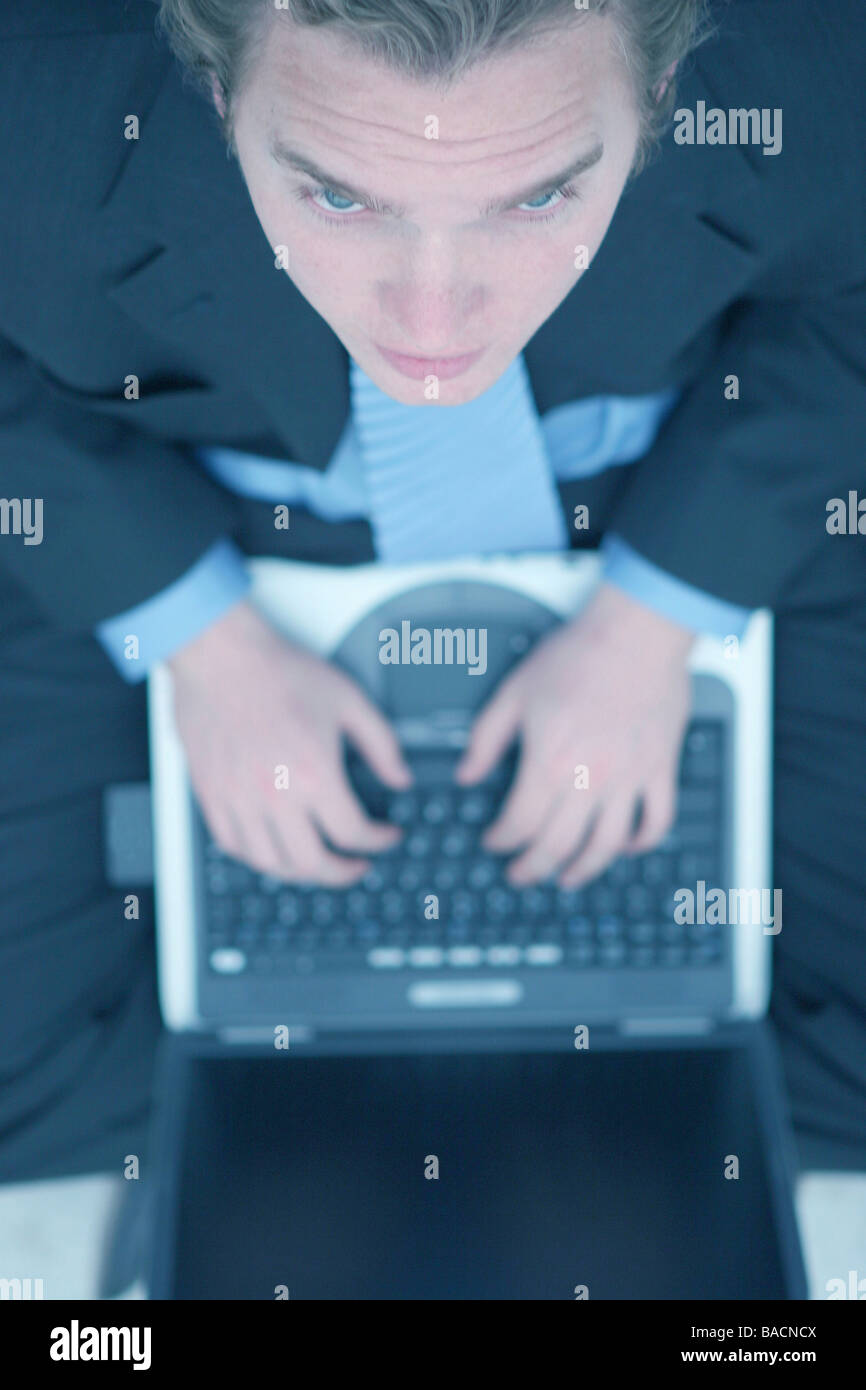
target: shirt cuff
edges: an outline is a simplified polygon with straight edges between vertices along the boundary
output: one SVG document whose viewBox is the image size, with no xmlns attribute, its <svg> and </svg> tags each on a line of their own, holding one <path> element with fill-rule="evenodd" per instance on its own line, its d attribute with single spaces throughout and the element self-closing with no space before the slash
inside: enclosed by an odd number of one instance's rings
<svg viewBox="0 0 866 1390">
<path fill-rule="evenodd" d="M 723 600 L 670 575 L 637 553 L 623 539 L 608 532 L 602 539 L 603 579 L 621 589 L 660 614 L 698 633 L 707 633 L 722 637 L 731 636 L 742 637 L 752 611 Z"/>
<path fill-rule="evenodd" d="M 243 597 L 251 585 L 242 553 L 232 541 L 221 539 L 213 544 L 189 571 L 144 603 L 100 623 L 94 633 L 121 676 L 129 683 L 137 683 L 145 678 L 150 668 L 172 654 L 200 633 Z"/>
</svg>

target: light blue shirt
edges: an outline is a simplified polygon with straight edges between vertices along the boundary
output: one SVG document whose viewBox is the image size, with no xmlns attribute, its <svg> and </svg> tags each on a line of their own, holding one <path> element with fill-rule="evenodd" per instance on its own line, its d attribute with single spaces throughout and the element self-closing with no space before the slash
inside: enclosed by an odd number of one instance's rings
<svg viewBox="0 0 866 1390">
<path fill-rule="evenodd" d="M 177 651 L 247 593 L 250 584 L 243 553 L 229 538 L 216 542 L 183 576 L 144 603 L 100 623 L 95 634 L 122 676 L 131 683 L 143 679 L 152 665 Z M 370 517 L 370 500 L 355 424 L 351 414 L 327 470 L 321 471 L 305 465 L 268 459 L 227 448 L 200 449 L 197 454 L 203 467 L 227 489 L 262 501 L 299 507 L 330 522 Z M 661 424 L 678 399 L 676 391 L 640 397 L 597 397 L 558 406 L 539 419 L 551 477 L 559 481 L 590 477 L 611 466 L 627 464 L 643 456 L 651 446 Z M 742 636 L 750 611 L 701 591 L 647 561 L 618 536 L 607 532 L 602 541 L 603 578 L 661 614 L 697 632 Z M 466 433 L 464 488 L 479 441 Z M 460 494 L 453 499 L 455 509 L 461 502 Z"/>
</svg>

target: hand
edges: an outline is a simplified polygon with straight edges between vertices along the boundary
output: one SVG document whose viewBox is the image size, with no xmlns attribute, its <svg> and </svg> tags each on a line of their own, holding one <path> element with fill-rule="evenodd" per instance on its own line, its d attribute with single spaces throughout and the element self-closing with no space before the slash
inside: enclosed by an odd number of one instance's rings
<svg viewBox="0 0 866 1390">
<path fill-rule="evenodd" d="M 560 886 L 574 889 L 598 875 L 619 853 L 644 853 L 663 839 L 675 818 L 680 748 L 690 709 L 690 682 L 686 660 L 695 635 L 650 610 L 612 586 L 602 585 L 581 615 L 543 640 L 502 684 L 476 720 L 466 752 L 457 770 L 457 780 L 467 785 L 488 775 L 517 734 L 521 741 L 517 775 L 500 813 L 483 838 L 484 847 L 495 852 L 523 851 L 509 866 L 508 879 L 519 886 L 557 875 Z M 638 805 L 642 807 L 640 824 L 633 828 Z"/>
<path fill-rule="evenodd" d="M 212 835 L 224 851 L 264 873 L 290 881 L 308 881 L 341 888 L 359 879 L 370 865 L 364 859 L 334 854 L 324 841 L 352 855 L 389 849 L 400 837 L 399 829 L 369 819 L 350 786 L 343 764 L 341 736 L 347 734 L 383 783 L 395 788 L 407 787 L 412 779 L 390 725 L 353 680 L 325 661 L 282 638 L 249 603 L 241 602 L 172 658 L 176 724 L 187 755 L 191 781 Z M 278 788 L 276 769 L 283 764 L 288 770 L 288 787 Z"/>
</svg>

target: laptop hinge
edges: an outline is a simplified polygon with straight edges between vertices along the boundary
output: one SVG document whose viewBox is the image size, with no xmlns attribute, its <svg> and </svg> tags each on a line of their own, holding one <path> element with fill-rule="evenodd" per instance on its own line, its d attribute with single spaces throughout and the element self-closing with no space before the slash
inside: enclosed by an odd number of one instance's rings
<svg viewBox="0 0 866 1390">
<path fill-rule="evenodd" d="M 717 1026 L 714 1019 L 707 1017 L 645 1017 L 622 1020 L 619 1024 L 620 1031 L 627 1036 L 647 1036 L 690 1035 L 707 1034 Z"/>
</svg>

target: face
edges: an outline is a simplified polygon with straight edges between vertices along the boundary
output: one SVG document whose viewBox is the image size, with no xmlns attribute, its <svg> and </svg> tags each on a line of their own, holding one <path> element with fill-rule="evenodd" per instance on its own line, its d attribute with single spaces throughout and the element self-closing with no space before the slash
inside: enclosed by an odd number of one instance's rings
<svg viewBox="0 0 866 1390">
<path fill-rule="evenodd" d="M 459 404 L 473 400 L 497 380 L 574 285 L 603 240 L 630 170 L 639 136 L 639 116 L 624 58 L 609 19 L 587 15 L 507 54 L 487 59 L 448 87 L 397 74 L 365 55 L 336 29 L 296 26 L 281 16 L 273 22 L 232 108 L 236 150 L 256 213 L 272 248 L 288 247 L 287 273 L 379 389 L 406 405 Z"/>
</svg>

